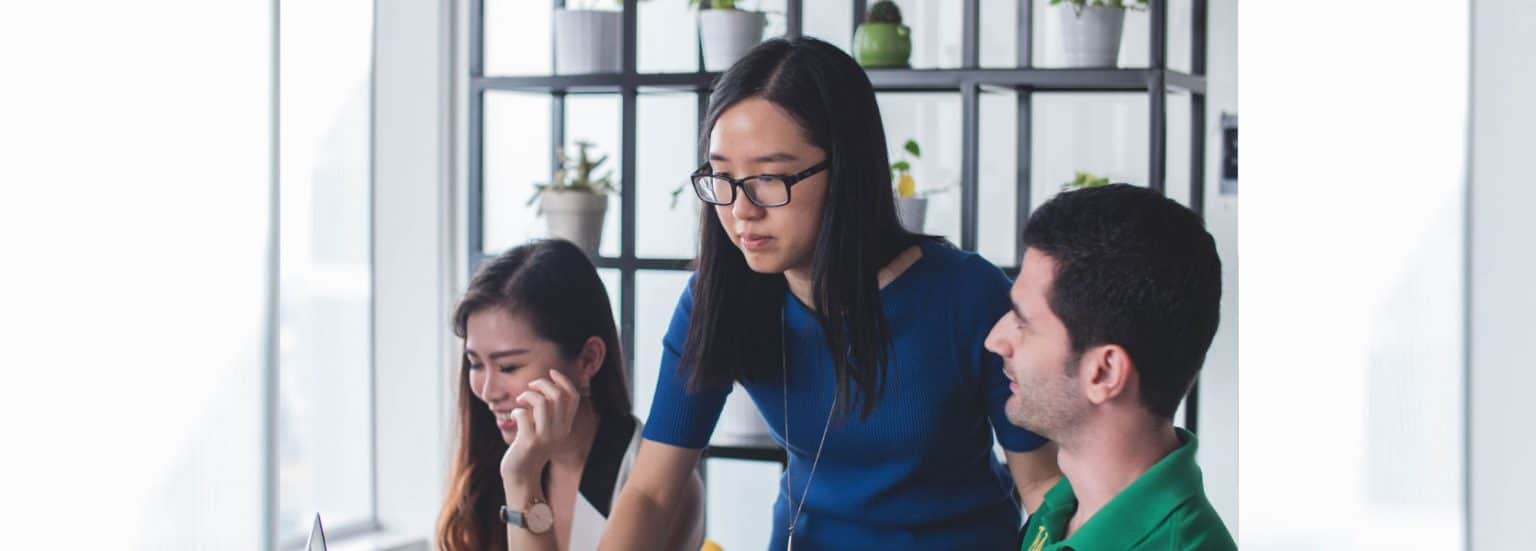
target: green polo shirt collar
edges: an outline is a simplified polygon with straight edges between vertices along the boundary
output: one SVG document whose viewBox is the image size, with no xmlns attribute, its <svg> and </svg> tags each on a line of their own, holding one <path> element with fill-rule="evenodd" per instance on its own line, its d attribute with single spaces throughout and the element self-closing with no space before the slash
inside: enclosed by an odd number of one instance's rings
<svg viewBox="0 0 1536 551">
<path fill-rule="evenodd" d="M 1198 443 L 1194 434 L 1180 428 L 1174 428 L 1183 444 L 1154 465 L 1118 494 L 1079 529 L 1064 541 L 1049 544 L 1049 548 L 1066 547 L 1085 550 L 1129 548 L 1156 529 L 1184 502 L 1203 493 L 1203 478 L 1195 460 Z M 1077 500 L 1069 481 L 1064 477 L 1046 495 L 1040 511 L 1042 524 L 1051 534 L 1063 533 L 1077 506 Z M 1038 535 L 1025 533 L 1024 549 L 1028 550 Z"/>
</svg>

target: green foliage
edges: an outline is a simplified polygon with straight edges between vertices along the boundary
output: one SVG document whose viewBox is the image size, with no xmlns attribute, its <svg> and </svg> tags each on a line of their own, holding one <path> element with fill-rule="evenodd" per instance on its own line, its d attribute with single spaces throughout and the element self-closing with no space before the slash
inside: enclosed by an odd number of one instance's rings
<svg viewBox="0 0 1536 551">
<path fill-rule="evenodd" d="M 1081 171 L 1077 171 L 1073 180 L 1062 185 L 1062 191 L 1070 191 L 1108 185 L 1110 182 L 1107 177 L 1102 177 Z"/>
<path fill-rule="evenodd" d="M 912 139 L 908 139 L 903 146 L 903 151 L 910 155 L 914 159 L 921 158 L 920 148 L 917 142 Z M 893 172 L 904 173 L 911 170 L 911 164 L 904 158 L 890 165 Z"/>
<path fill-rule="evenodd" d="M 730 10 L 737 9 L 737 0 L 710 0 L 708 9 Z M 701 7 L 701 0 L 689 0 L 689 6 L 696 9 Z"/>
<path fill-rule="evenodd" d="M 575 144 L 577 148 L 577 154 L 574 160 L 563 151 L 557 151 L 561 167 L 554 173 L 551 183 L 535 183 L 535 192 L 528 202 L 531 206 L 545 191 L 573 191 L 597 194 L 610 194 L 616 191 L 611 181 L 611 172 L 606 170 L 598 173 L 599 168 L 609 159 L 606 154 L 593 158 L 589 152 L 594 148 L 590 141 L 577 140 Z"/>
</svg>

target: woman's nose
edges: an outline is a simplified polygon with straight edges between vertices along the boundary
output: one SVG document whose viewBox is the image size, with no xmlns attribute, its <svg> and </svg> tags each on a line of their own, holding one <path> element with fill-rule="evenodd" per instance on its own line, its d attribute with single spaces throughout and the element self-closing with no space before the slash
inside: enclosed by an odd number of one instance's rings
<svg viewBox="0 0 1536 551">
<path fill-rule="evenodd" d="M 767 210 L 749 201 L 744 192 L 738 194 L 737 198 L 731 206 L 731 213 L 734 218 L 742 220 L 754 220 L 762 218 Z"/>
<path fill-rule="evenodd" d="M 505 398 L 504 393 L 499 391 L 500 387 L 497 379 L 501 376 L 496 369 L 487 366 L 483 368 L 484 374 L 480 382 L 479 395 L 486 403 L 494 403 Z"/>
</svg>

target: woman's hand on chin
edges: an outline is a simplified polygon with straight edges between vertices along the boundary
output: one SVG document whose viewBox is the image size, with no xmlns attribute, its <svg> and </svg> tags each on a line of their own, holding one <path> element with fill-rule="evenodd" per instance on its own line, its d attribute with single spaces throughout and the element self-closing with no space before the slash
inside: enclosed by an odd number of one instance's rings
<svg viewBox="0 0 1536 551">
<path fill-rule="evenodd" d="M 529 389 L 517 397 L 516 402 L 522 406 L 513 409 L 512 416 L 517 424 L 517 433 L 500 462 L 500 472 L 505 485 L 522 484 L 536 484 L 543 468 L 557 448 L 565 443 L 570 436 L 580 397 L 571 381 L 560 372 L 552 370 L 548 378 L 541 378 L 529 384 Z"/>
</svg>

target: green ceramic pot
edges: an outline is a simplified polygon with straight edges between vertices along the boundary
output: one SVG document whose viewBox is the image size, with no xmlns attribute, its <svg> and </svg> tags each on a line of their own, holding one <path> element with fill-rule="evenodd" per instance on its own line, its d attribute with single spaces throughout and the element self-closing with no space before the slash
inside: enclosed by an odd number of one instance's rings
<svg viewBox="0 0 1536 551">
<path fill-rule="evenodd" d="M 897 23 L 861 23 L 857 28 L 854 35 L 854 46 L 859 63 L 866 67 L 907 67 L 911 49 L 910 27 Z"/>
</svg>

